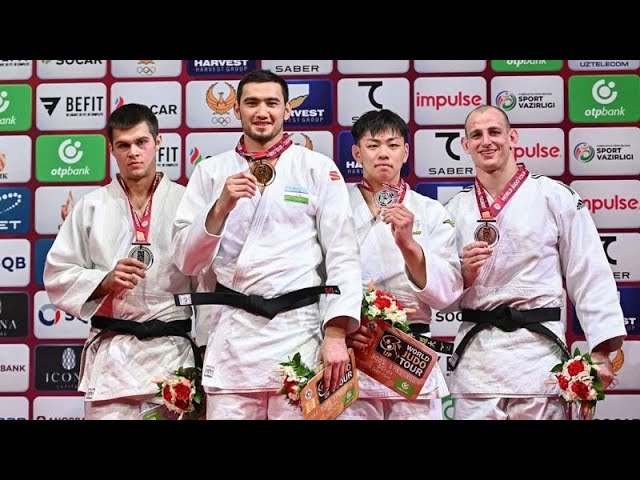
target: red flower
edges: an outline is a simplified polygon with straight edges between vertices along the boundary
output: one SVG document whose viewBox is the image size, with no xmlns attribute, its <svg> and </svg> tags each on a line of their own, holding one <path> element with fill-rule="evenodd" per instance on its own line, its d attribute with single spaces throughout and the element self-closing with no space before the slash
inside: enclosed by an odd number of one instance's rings
<svg viewBox="0 0 640 480">
<path fill-rule="evenodd" d="M 380 291 L 376 292 L 378 293 L 377 297 L 374 303 L 376 307 L 380 309 L 381 310 L 385 308 L 387 308 L 391 306 L 391 301 L 388 297 L 384 296 L 380 296 L 379 293 Z"/>
<path fill-rule="evenodd" d="M 191 395 L 191 387 L 181 383 L 174 386 L 174 390 L 176 397 L 177 400 L 185 402 L 188 401 Z"/>
<path fill-rule="evenodd" d="M 584 370 L 584 366 L 581 360 L 575 360 L 570 363 L 569 363 L 567 367 L 568 373 L 572 376 L 574 376 L 578 374 Z"/>
<path fill-rule="evenodd" d="M 287 394 L 290 393 L 294 393 L 294 389 L 298 384 L 298 383 L 294 381 L 290 381 L 285 378 L 283 381 L 283 386 Z"/>
<path fill-rule="evenodd" d="M 162 394 L 165 401 L 170 402 L 171 402 L 172 398 L 172 390 L 170 385 L 165 385 L 163 389 L 162 390 Z"/>
<path fill-rule="evenodd" d="M 588 396 L 588 392 L 589 393 L 587 385 L 582 382 L 574 382 L 571 388 L 574 393 L 581 399 L 587 400 Z"/>
<path fill-rule="evenodd" d="M 569 382 L 569 381 L 566 377 L 562 376 L 559 376 L 558 379 L 558 383 L 559 387 L 563 390 L 566 390 L 568 386 Z"/>
</svg>

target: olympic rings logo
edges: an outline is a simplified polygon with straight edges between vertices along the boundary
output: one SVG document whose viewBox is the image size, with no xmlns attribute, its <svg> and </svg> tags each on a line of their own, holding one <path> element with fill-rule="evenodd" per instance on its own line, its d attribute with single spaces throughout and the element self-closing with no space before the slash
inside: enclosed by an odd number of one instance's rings
<svg viewBox="0 0 640 480">
<path fill-rule="evenodd" d="M 145 74 L 149 76 L 153 75 L 156 71 L 156 67 L 154 66 L 142 65 L 144 66 L 138 66 L 137 69 L 137 73 L 141 74 Z"/>
<path fill-rule="evenodd" d="M 211 120 L 212 124 L 216 125 L 217 124 L 221 126 L 221 127 L 225 127 L 230 124 L 232 120 L 230 116 L 213 116 Z"/>
</svg>

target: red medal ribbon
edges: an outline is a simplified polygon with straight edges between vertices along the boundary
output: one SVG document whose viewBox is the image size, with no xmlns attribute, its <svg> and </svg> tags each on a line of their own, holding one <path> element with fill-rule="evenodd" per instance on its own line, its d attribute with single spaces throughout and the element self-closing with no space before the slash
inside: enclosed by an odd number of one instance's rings
<svg viewBox="0 0 640 480">
<path fill-rule="evenodd" d="M 162 177 L 162 173 L 157 173 L 151 186 L 149 200 L 146 206 L 141 219 L 138 216 L 131 202 L 128 188 L 119 174 L 117 176 L 119 182 L 126 194 L 128 201 L 136 234 L 135 243 L 148 243 L 149 236 L 153 194 L 157 188 Z"/>
<path fill-rule="evenodd" d="M 383 187 L 387 187 L 392 190 L 398 194 L 398 201 L 393 203 L 402 203 L 407 191 L 407 183 L 401 178 L 399 183 L 395 185 L 391 183 L 387 182 L 382 183 Z M 379 193 L 374 191 L 373 187 L 363 178 L 360 185 L 363 189 L 375 193 Z"/>
<path fill-rule="evenodd" d="M 477 202 L 481 214 L 482 220 L 490 220 L 495 218 L 522 185 L 525 179 L 528 177 L 529 173 L 524 164 L 521 164 L 516 173 L 510 180 L 504 190 L 496 197 L 490 206 L 483 186 L 477 177 L 475 179 L 475 190 Z"/>
<path fill-rule="evenodd" d="M 284 134 L 280 140 L 266 151 L 258 152 L 248 152 L 244 142 L 244 134 L 240 139 L 235 149 L 238 154 L 250 161 L 269 159 L 279 156 L 293 144 L 293 142 L 290 135 Z"/>
</svg>

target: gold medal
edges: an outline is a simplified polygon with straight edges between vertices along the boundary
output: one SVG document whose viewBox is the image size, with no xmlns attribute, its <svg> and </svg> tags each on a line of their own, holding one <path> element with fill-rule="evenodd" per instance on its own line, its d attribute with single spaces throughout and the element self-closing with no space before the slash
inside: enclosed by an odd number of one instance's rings
<svg viewBox="0 0 640 480">
<path fill-rule="evenodd" d="M 154 258 L 153 254 L 149 248 L 148 249 L 149 244 L 133 243 L 134 247 L 129 251 L 128 257 L 135 259 L 144 263 L 147 269 L 153 264 Z"/>
<path fill-rule="evenodd" d="M 474 233 L 474 237 L 476 241 L 483 241 L 488 243 L 490 248 L 494 247 L 497 243 L 499 239 L 499 232 L 495 224 L 495 220 L 479 220 L 481 223 L 476 229 Z"/>
<path fill-rule="evenodd" d="M 263 186 L 267 186 L 273 182 L 275 178 L 275 170 L 270 164 L 266 163 L 258 162 L 252 170 L 252 174 L 256 177 L 258 183 L 262 184 Z"/>
</svg>

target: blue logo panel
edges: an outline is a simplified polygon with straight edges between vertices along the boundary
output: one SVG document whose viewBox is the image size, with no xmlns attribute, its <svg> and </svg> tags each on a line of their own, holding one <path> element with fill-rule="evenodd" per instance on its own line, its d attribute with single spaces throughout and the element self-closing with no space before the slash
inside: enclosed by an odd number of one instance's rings
<svg viewBox="0 0 640 480">
<path fill-rule="evenodd" d="M 190 76 L 199 77 L 206 77 L 214 75 L 218 76 L 223 75 L 242 77 L 248 72 L 256 69 L 256 60 L 187 60 L 187 71 Z"/>
<path fill-rule="evenodd" d="M 0 236 L 4 235 L 23 234 L 29 232 L 31 213 L 31 193 L 29 189 L 24 187 L 11 187 L 7 188 L 0 188 Z"/>
<path fill-rule="evenodd" d="M 35 279 L 36 285 L 40 286 L 44 286 L 43 279 L 43 274 L 46 258 L 47 255 L 54 241 L 53 239 L 40 239 L 36 241 L 35 264 Z"/>
<path fill-rule="evenodd" d="M 640 334 L 640 287 L 628 286 L 619 286 L 618 289 L 625 323 L 625 327 L 629 335 L 635 335 Z M 584 336 L 584 333 L 579 323 L 576 312 L 575 307 L 572 307 L 572 330 L 574 334 Z"/>
<path fill-rule="evenodd" d="M 284 123 L 288 126 L 309 127 L 331 125 L 333 118 L 332 83 L 328 80 L 291 80 L 287 82 L 289 89 L 289 97 L 292 107 L 291 117 Z"/>
<path fill-rule="evenodd" d="M 341 131 L 338 136 L 338 165 L 342 174 L 345 179 L 361 179 L 363 175 L 361 166 L 354 160 L 352 153 L 352 147 L 355 143 L 352 135 L 350 131 Z M 400 173 L 401 177 L 405 177 L 409 175 L 409 164 L 411 161 L 411 149 L 410 147 L 408 160 L 402 167 Z"/>
</svg>

